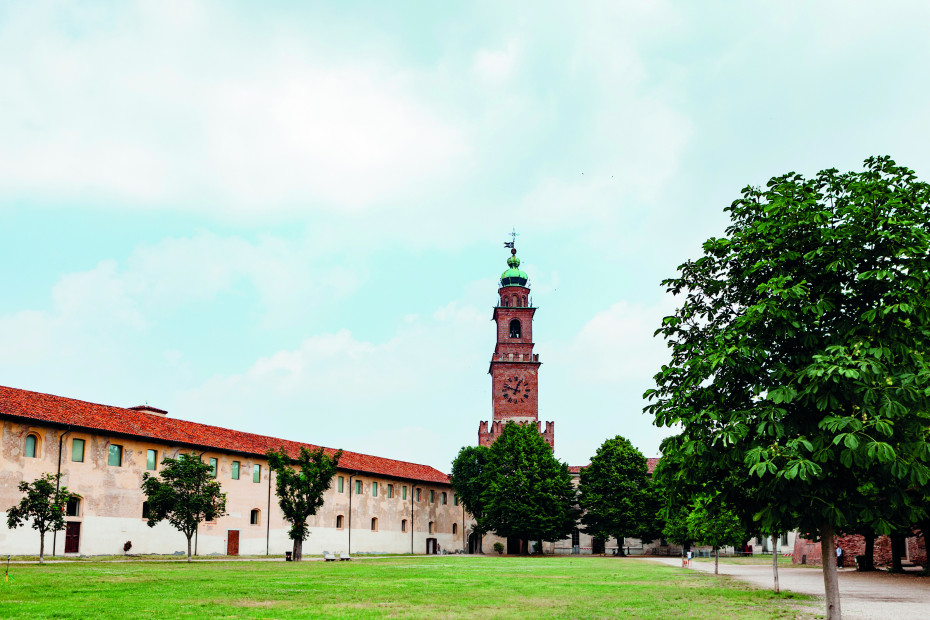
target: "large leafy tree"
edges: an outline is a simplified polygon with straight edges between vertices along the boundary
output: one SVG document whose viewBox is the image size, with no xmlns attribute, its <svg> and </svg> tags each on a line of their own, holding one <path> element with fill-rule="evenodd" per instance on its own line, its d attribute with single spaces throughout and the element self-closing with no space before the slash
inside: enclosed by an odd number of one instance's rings
<svg viewBox="0 0 930 620">
<path fill-rule="evenodd" d="M 701 544 L 712 546 L 715 554 L 714 573 L 718 575 L 719 559 L 719 548 L 730 545 L 735 546 L 750 538 L 735 511 L 719 501 L 719 497 L 705 496 L 695 498 L 691 511 L 687 518 L 687 527 L 691 538 Z"/>
<path fill-rule="evenodd" d="M 643 537 L 653 537 L 651 524 L 656 521 L 656 507 L 652 499 L 652 486 L 647 474 L 647 459 L 625 438 L 618 436 L 605 441 L 598 449 L 589 466 L 580 471 L 579 502 L 584 513 L 580 519 L 586 531 L 596 538 L 603 539 L 615 537 L 618 542 L 620 555 L 624 555 L 624 540 L 626 536 Z"/>
<path fill-rule="evenodd" d="M 11 529 L 15 529 L 30 520 L 31 527 L 39 532 L 40 538 L 40 563 L 44 563 L 44 544 L 46 532 L 63 530 L 65 526 L 64 516 L 67 503 L 72 495 L 66 487 L 57 488 L 62 474 L 51 474 L 45 473 L 32 482 L 21 481 L 18 485 L 18 490 L 25 495 L 18 504 L 11 507 L 7 510 L 7 526 Z"/>
<path fill-rule="evenodd" d="M 142 489 L 147 498 L 148 508 L 148 526 L 153 527 L 162 520 L 166 520 L 174 527 L 184 534 L 187 540 L 187 560 L 191 561 L 191 542 L 200 522 L 214 520 L 225 514 L 226 494 L 222 492 L 220 483 L 214 479 L 212 467 L 202 461 L 198 454 L 179 454 L 177 459 L 166 457 L 162 462 L 163 469 L 154 476 L 147 472 L 143 474 Z"/>
<path fill-rule="evenodd" d="M 323 495 L 330 486 L 342 454 L 341 449 L 329 456 L 323 448 L 310 449 L 302 446 L 297 458 L 293 459 L 282 446 L 278 451 L 269 450 L 267 456 L 270 468 L 276 475 L 276 492 L 284 517 L 291 525 L 289 535 L 293 542 L 292 556 L 294 561 L 300 561 L 302 557 L 302 543 L 309 535 L 307 520 L 311 515 L 315 515 L 324 502 Z"/>
<path fill-rule="evenodd" d="M 483 536 L 488 530 L 484 500 L 484 491 L 488 488 L 492 471 L 490 467 L 490 449 L 485 446 L 467 446 L 462 448 L 452 464 L 450 482 L 459 500 L 476 521 L 472 531 L 479 536 Z"/>
<path fill-rule="evenodd" d="M 489 468 L 491 472 L 482 499 L 486 513 L 485 522 L 488 528 L 503 537 L 515 537 L 525 541 L 556 541 L 567 537 L 575 527 L 579 515 L 575 489 L 567 465 L 558 461 L 553 455 L 550 447 L 533 424 L 521 425 L 509 421 L 489 450 Z"/>
<path fill-rule="evenodd" d="M 915 523 L 927 513 L 906 490 L 925 487 L 930 479 L 928 434 L 930 402 L 930 371 L 925 355 L 930 343 L 930 187 L 887 157 L 868 158 L 863 172 L 822 171 L 809 180 L 793 172 L 770 180 L 765 189 L 748 187 L 726 210 L 732 219 L 724 237 L 706 240 L 702 258 L 681 264 L 679 276 L 663 282 L 671 293 L 683 296 L 681 307 L 659 329 L 671 349 L 671 360 L 656 376 L 657 388 L 646 393 L 658 426 L 681 426 L 679 448 L 686 465 L 706 461 L 758 477 L 759 522 L 768 532 L 795 528 L 821 539 L 828 619 L 841 617 L 834 551 L 834 531 L 866 522 L 883 534 L 895 528 L 888 516 L 906 514 Z M 882 507 L 864 501 L 859 481 L 888 476 Z M 716 489 L 726 496 L 734 489 Z"/>
</svg>

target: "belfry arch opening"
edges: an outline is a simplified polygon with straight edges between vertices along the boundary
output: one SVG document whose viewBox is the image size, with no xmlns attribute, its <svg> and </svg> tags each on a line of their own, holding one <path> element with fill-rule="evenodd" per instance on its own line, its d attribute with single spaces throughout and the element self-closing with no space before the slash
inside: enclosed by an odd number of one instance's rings
<svg viewBox="0 0 930 620">
<path fill-rule="evenodd" d="M 509 338 L 522 338 L 521 324 L 518 319 L 514 319 L 510 321 L 509 328 Z"/>
</svg>

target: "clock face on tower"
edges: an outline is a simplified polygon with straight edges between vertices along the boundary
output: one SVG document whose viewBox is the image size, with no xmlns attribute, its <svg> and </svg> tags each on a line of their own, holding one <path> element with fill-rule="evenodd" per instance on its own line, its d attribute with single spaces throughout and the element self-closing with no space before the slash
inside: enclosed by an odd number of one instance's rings
<svg viewBox="0 0 930 620">
<path fill-rule="evenodd" d="M 509 378 L 505 378 L 502 387 L 502 395 L 503 399 L 510 403 L 523 403 L 528 399 L 531 391 L 529 384 L 523 379 L 514 376 Z"/>
</svg>

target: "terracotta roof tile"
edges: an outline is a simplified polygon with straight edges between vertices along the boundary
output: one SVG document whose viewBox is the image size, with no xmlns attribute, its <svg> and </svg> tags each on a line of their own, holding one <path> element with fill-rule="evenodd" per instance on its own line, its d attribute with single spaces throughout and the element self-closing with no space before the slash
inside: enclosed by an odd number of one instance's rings
<svg viewBox="0 0 930 620">
<path fill-rule="evenodd" d="M 313 448 L 317 446 L 156 415 L 125 408 L 91 403 L 74 399 L 0 386 L 0 414 L 66 426 L 70 425 L 92 430 L 156 440 L 172 444 L 181 444 L 263 456 L 269 450 L 283 446 L 289 453 L 296 456 L 302 446 Z M 340 469 L 436 483 L 448 483 L 449 476 L 429 466 L 345 451 L 340 460 Z M 333 453 L 336 449 L 326 448 L 326 452 Z"/>
<path fill-rule="evenodd" d="M 651 475 L 654 471 L 660 459 L 658 458 L 647 458 L 647 473 Z M 588 467 L 589 465 L 583 466 L 569 466 L 569 472 L 571 473 L 578 474 L 583 469 Z"/>
</svg>

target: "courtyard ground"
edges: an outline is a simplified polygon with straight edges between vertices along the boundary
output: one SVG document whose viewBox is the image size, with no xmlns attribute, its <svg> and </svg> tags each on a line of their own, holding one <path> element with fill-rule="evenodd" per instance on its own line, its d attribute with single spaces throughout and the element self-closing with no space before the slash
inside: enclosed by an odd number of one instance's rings
<svg viewBox="0 0 930 620">
<path fill-rule="evenodd" d="M 11 581 L 0 581 L 0 617 L 60 618 L 213 617 L 240 618 L 365 618 L 370 617 L 421 618 L 810 618 L 791 606 L 807 599 L 792 593 L 777 596 L 738 581 L 651 562 L 611 558 L 583 557 L 552 557 L 536 558 L 453 556 L 419 557 L 360 558 L 350 562 L 307 561 L 300 563 L 236 561 L 173 562 L 121 561 L 81 561 L 41 565 L 21 563 L 10 565 Z"/>
<path fill-rule="evenodd" d="M 884 571 L 859 572 L 852 568 L 839 569 L 839 583 L 843 618 L 851 620 L 885 620 L 890 618 L 896 620 L 924 620 L 930 616 L 930 577 L 921 576 L 916 573 L 890 574 Z M 824 586 L 822 570 L 818 567 L 788 567 L 779 565 L 779 583 L 781 589 L 817 597 L 821 600 L 812 609 L 821 615 L 824 611 L 823 600 Z M 773 579 L 771 564 L 763 565 L 753 565 L 729 563 L 721 560 L 719 567 L 720 573 L 762 588 L 772 589 Z M 692 562 L 692 572 L 713 573 L 713 562 Z M 681 560 L 677 558 L 655 558 L 646 561 L 681 568 Z"/>
</svg>

